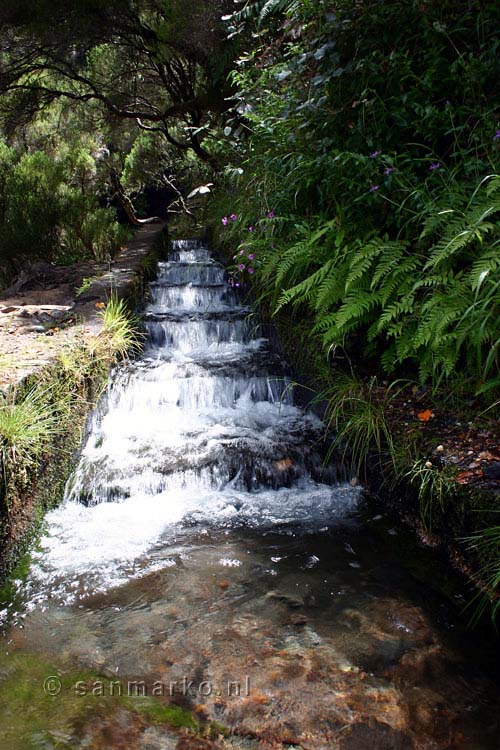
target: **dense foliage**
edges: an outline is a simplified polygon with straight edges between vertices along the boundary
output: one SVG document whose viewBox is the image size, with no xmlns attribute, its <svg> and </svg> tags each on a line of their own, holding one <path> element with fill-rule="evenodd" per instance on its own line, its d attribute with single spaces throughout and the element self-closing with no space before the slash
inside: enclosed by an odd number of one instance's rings
<svg viewBox="0 0 500 750">
<path fill-rule="evenodd" d="M 41 150 L 21 153 L 0 142 L 0 221 L 2 269 L 5 282 L 29 260 L 57 261 L 66 263 L 91 258 L 101 261 L 110 258 L 127 236 L 126 229 L 117 223 L 114 210 L 100 207 L 93 190 L 93 174 L 97 170 L 91 152 L 82 149 L 52 156 Z"/>
<path fill-rule="evenodd" d="M 183 0 L 115 0 L 106 3 L 84 0 L 76 4 L 58 0 L 27 0 L 20 4 L 7 0 L 0 9 L 0 24 L 4 24 L 0 54 L 0 91 L 3 95 L 1 108 L 10 127 L 16 130 L 19 117 L 27 119 L 57 100 L 97 106 L 107 119 L 130 121 L 143 130 L 161 133 L 166 142 L 181 150 L 192 149 L 201 159 L 210 160 L 212 154 L 204 143 L 206 131 L 225 107 L 225 97 L 228 93 L 226 75 L 231 58 L 220 17 L 229 3 L 219 0 L 205 0 L 187 3 Z"/>
<path fill-rule="evenodd" d="M 235 274 L 245 279 L 249 265 L 261 292 L 270 298 L 276 311 L 288 304 L 310 315 L 314 329 L 328 351 L 342 349 L 347 356 L 371 369 L 412 375 L 418 370 L 423 381 L 452 384 L 498 396 L 500 277 L 498 213 L 500 209 L 500 111 L 496 88 L 500 70 L 498 31 L 500 8 L 492 2 L 390 2 L 343 0 L 337 3 L 301 1 L 250 4 L 230 18 L 230 32 L 244 37 L 251 29 L 258 39 L 239 60 L 233 77 L 238 89 L 238 109 L 246 124 L 246 135 L 237 121 L 232 132 L 232 169 L 227 170 L 228 180 L 240 173 L 231 202 L 219 206 L 229 218 L 223 231 L 241 243 Z"/>
<path fill-rule="evenodd" d="M 83 0 L 77 3 L 39 0 L 5 1 L 0 9 L 0 284 L 4 285 L 24 264 L 39 258 L 69 263 L 84 257 L 104 259 L 117 249 L 124 238 L 111 206 L 120 209 L 120 220 L 134 223 L 151 214 L 165 216 L 171 202 L 175 211 L 187 209 L 184 197 L 194 184 L 206 185 L 219 161 L 218 141 L 212 136 L 221 121 L 231 89 L 227 76 L 233 53 L 221 17 L 228 3 L 211 0 L 188 4 L 174 0 L 114 0 L 108 3 Z"/>
</svg>

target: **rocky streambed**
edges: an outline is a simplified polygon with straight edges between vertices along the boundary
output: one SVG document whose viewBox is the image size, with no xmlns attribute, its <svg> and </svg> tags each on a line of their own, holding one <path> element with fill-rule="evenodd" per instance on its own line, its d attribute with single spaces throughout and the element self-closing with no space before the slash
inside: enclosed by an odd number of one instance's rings
<svg viewBox="0 0 500 750">
<path fill-rule="evenodd" d="M 149 338 L 142 358 L 119 369 L 97 411 L 78 466 L 67 486 L 65 503 L 50 514 L 27 576 L 19 582 L 2 612 L 3 630 L 0 654 L 0 740 L 7 748 L 134 748 L 154 750 L 165 748 L 285 748 L 359 750 L 493 749 L 498 747 L 500 694 L 493 651 L 465 632 L 455 609 L 419 580 L 390 540 L 397 540 L 401 532 L 363 510 L 362 493 L 323 463 L 320 420 L 295 405 L 286 365 L 270 353 L 249 312 L 225 282 L 225 273 L 201 243 L 174 243 L 169 261 L 160 265 L 144 318 Z"/>
</svg>

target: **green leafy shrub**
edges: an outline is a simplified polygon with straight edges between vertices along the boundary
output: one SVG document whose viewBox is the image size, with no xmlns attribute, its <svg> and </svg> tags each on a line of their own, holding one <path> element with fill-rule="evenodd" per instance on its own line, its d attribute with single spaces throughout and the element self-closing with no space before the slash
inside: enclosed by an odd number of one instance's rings
<svg viewBox="0 0 500 750">
<path fill-rule="evenodd" d="M 370 372 L 384 370 L 399 376 L 418 376 L 422 381 L 470 389 L 491 402 L 499 396 L 498 351 L 500 347 L 498 225 L 500 154 L 500 106 L 493 93 L 500 70 L 497 35 L 500 10 L 494 3 L 368 2 L 343 1 L 333 10 L 327 3 L 252 3 L 232 17 L 234 33 L 255 33 L 259 41 L 241 58 L 234 74 L 238 115 L 232 128 L 230 142 L 232 165 L 226 170 L 231 201 L 220 207 L 227 218 L 233 212 L 239 220 L 219 225 L 219 240 L 234 251 L 237 271 L 240 251 L 254 257 L 255 284 L 260 295 L 267 298 L 276 312 L 288 305 L 308 315 L 327 352 L 340 348 Z"/>
<path fill-rule="evenodd" d="M 110 258 L 127 239 L 128 231 L 116 222 L 115 210 L 99 208 L 94 192 L 89 186 L 87 193 L 83 188 L 82 158 L 70 158 L 71 154 L 59 157 L 40 151 L 20 153 L 0 141 L 0 231 L 2 238 L 0 253 L 2 271 L 0 282 L 7 283 L 10 277 L 27 262 L 35 260 L 52 261 L 66 263 L 88 258 L 101 261 Z"/>
</svg>

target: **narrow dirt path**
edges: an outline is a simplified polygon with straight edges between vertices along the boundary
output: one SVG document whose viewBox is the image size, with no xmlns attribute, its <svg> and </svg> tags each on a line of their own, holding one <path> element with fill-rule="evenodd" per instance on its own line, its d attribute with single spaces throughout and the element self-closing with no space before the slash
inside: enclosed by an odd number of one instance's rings
<svg viewBox="0 0 500 750">
<path fill-rule="evenodd" d="M 95 336 L 101 325 L 99 310 L 113 291 L 119 297 L 126 296 L 133 291 L 141 276 L 144 260 L 164 229 L 164 224 L 149 224 L 139 228 L 134 237 L 110 264 L 84 262 L 66 267 L 41 263 L 35 264 L 29 273 L 25 272 L 18 279 L 0 298 L 0 389 L 4 390 L 15 385 L 31 374 L 53 361 L 57 354 L 75 340 L 87 336 Z"/>
</svg>

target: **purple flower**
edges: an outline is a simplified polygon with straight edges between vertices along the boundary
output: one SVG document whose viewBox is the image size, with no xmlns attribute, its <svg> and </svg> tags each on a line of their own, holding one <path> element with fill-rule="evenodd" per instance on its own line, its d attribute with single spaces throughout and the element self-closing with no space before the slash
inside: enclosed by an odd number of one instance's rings
<svg viewBox="0 0 500 750">
<path fill-rule="evenodd" d="M 234 255 L 233 258 L 233 260 L 236 260 L 237 259 L 237 255 Z"/>
<path fill-rule="evenodd" d="M 236 285 L 234 286 L 239 288 L 240 287 L 240 283 L 238 282 L 235 284 Z"/>
<path fill-rule="evenodd" d="M 254 230 L 254 228 L 252 225 L 248 227 L 248 231 L 251 232 L 255 231 Z"/>
<path fill-rule="evenodd" d="M 271 211 L 267 213 L 267 218 L 271 219 L 275 218 L 275 212 L 276 211 L 272 210 Z"/>
<path fill-rule="evenodd" d="M 442 166 L 440 162 L 435 162 L 431 164 L 430 163 L 429 170 L 432 171 L 442 168 L 440 167 Z"/>
<path fill-rule="evenodd" d="M 249 253 L 251 254 L 247 254 L 249 255 L 247 256 L 249 260 L 253 260 L 254 259 L 254 255 L 253 253 Z"/>
<path fill-rule="evenodd" d="M 254 272 L 254 268 L 253 267 L 249 267 L 248 269 L 248 273 L 251 274 L 255 273 Z"/>
<path fill-rule="evenodd" d="M 493 137 L 493 140 L 500 140 L 500 129 L 499 130 L 498 129 Z"/>
<path fill-rule="evenodd" d="M 231 214 L 230 218 L 232 222 L 237 221 L 238 217 L 235 213 Z"/>
<path fill-rule="evenodd" d="M 245 264 L 240 264 L 239 263 L 238 268 L 240 271 L 244 271 L 246 267 Z"/>
<path fill-rule="evenodd" d="M 394 173 L 395 169 L 396 168 L 388 166 L 384 171 L 384 175 L 389 176 L 393 171 Z"/>
<path fill-rule="evenodd" d="M 243 255 L 244 253 L 244 249 L 241 249 L 239 253 L 239 255 Z"/>
<path fill-rule="evenodd" d="M 228 216 L 224 216 L 222 219 L 222 223 L 224 226 L 228 226 L 227 225 L 229 221 L 227 217 Z"/>
<path fill-rule="evenodd" d="M 375 150 L 370 154 L 370 158 L 374 159 L 381 155 L 382 153 L 382 151 L 380 150 Z"/>
<path fill-rule="evenodd" d="M 370 192 L 373 193 L 379 190 L 379 185 L 372 185 L 370 188 Z"/>
</svg>

